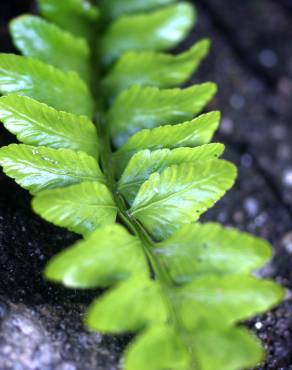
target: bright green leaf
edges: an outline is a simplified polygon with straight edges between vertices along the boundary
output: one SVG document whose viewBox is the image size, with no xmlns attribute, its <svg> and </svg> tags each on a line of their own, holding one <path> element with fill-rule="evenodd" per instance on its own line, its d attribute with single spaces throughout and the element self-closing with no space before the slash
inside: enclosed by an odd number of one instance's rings
<svg viewBox="0 0 292 370">
<path fill-rule="evenodd" d="M 0 148 L 0 163 L 3 167 L 5 173 L 10 177 L 14 178 L 17 183 L 34 194 L 42 190 L 63 187 L 73 184 L 88 181 L 103 181 L 103 175 L 95 159 L 82 152 L 77 152 L 67 149 L 54 149 L 43 147 L 34 147 L 22 144 L 13 144 Z"/>
<path fill-rule="evenodd" d="M 162 174 L 154 173 L 150 177 L 141 187 L 135 199 L 130 211 L 132 215 L 140 221 L 148 230 L 153 235 L 159 240 L 167 238 L 183 225 L 197 220 L 201 214 L 209 208 L 222 197 L 225 192 L 232 186 L 236 175 L 236 169 L 231 163 L 221 160 L 214 160 L 212 161 L 193 163 L 186 163 L 169 167 Z"/>
<path fill-rule="evenodd" d="M 218 224 L 211 223 L 203 224 L 195 223 L 197 224 L 186 225 L 181 228 L 171 237 L 155 246 L 155 253 L 167 268 L 173 279 L 178 283 L 183 283 L 191 281 L 204 275 L 216 275 L 247 274 L 263 266 L 271 257 L 272 251 L 270 245 L 265 241 L 234 229 L 224 228 Z"/>
<path fill-rule="evenodd" d="M 102 16 L 108 19 L 116 18 L 122 15 L 143 12 L 155 9 L 169 4 L 175 2 L 175 0 L 128 0 L 99 0 L 98 5 L 101 10 Z"/>
<path fill-rule="evenodd" d="M 155 326 L 143 333 L 134 340 L 126 350 L 124 357 L 125 370 L 174 370 L 187 370 L 189 363 L 189 356 L 186 347 L 176 331 L 172 328 L 167 326 Z"/>
<path fill-rule="evenodd" d="M 51 260 L 47 266 L 45 272 L 47 278 L 54 281 L 63 283 L 64 285 L 75 288 L 86 288 L 105 287 L 122 280 L 126 279 L 131 275 L 147 273 L 148 268 L 138 239 L 130 234 L 121 226 L 113 224 L 98 229 L 86 239 L 77 243 L 73 246 L 60 253 Z M 118 310 L 118 307 L 111 308 Z"/>
<path fill-rule="evenodd" d="M 119 181 L 118 186 L 119 191 L 123 194 L 130 204 L 132 203 L 140 187 L 149 177 L 153 172 L 161 172 L 172 165 L 186 163 L 192 163 L 200 161 L 205 161 L 217 158 L 224 152 L 224 145 L 220 144 L 208 144 L 194 148 L 179 148 L 171 150 L 169 149 L 164 149 L 153 151 L 146 150 L 140 151 L 133 156 L 128 164 Z"/>
<path fill-rule="evenodd" d="M 195 328 L 204 324 L 214 329 L 217 328 L 227 327 L 239 321 L 245 320 L 255 315 L 270 309 L 277 304 L 283 299 L 283 289 L 274 282 L 265 280 L 259 280 L 251 276 L 239 275 L 229 275 L 225 276 L 215 276 L 203 277 L 196 279 L 191 283 L 183 286 L 173 293 L 173 299 L 179 301 L 181 317 L 187 328 Z"/>
<path fill-rule="evenodd" d="M 66 228 L 78 234 L 86 235 L 100 227 L 114 222 L 116 218 L 117 210 L 111 194 L 105 185 L 98 182 L 85 182 L 64 188 L 43 191 L 34 198 L 32 203 L 34 211 L 46 220 L 58 226 Z"/>
<path fill-rule="evenodd" d="M 193 346 L 200 370 L 236 370 L 256 367 L 263 359 L 263 351 L 260 343 L 254 336 L 244 329 L 238 328 L 228 328 L 223 331 L 209 330 L 203 329 L 197 330 L 194 336 Z"/>
<path fill-rule="evenodd" d="M 48 22 L 37 16 L 25 15 L 13 20 L 10 25 L 10 29 L 14 43 L 19 50 L 26 56 L 35 58 L 52 65 L 65 71 L 75 71 L 88 82 L 89 76 L 89 49 L 87 44 L 84 39 L 77 38 L 59 28 L 53 24 Z M 64 55 L 64 47 L 65 49 L 66 55 Z"/>
<path fill-rule="evenodd" d="M 44 17 L 53 22 L 77 36 L 81 36 L 90 39 L 94 36 L 94 26 L 96 23 L 98 16 L 98 9 L 92 5 L 88 0 L 37 0 L 40 12 Z"/>
<path fill-rule="evenodd" d="M 108 64 L 112 62 L 125 52 L 130 51 L 160 51 L 169 49 L 173 47 L 183 40 L 193 25 L 195 20 L 195 14 L 193 6 L 187 3 L 182 2 L 179 4 L 171 5 L 151 13 L 126 16 L 124 16 L 111 23 L 100 43 L 98 45 L 98 50 L 103 63 Z"/>
<path fill-rule="evenodd" d="M 129 138 L 129 139 L 119 150 L 114 153 L 114 158 L 118 174 L 120 174 L 124 169 L 129 159 L 138 151 L 144 149 L 156 150 L 165 148 L 190 147 L 194 147 L 209 143 L 213 135 L 219 124 L 220 118 L 220 113 L 215 111 L 201 115 L 189 122 L 175 125 L 167 125 L 151 129 L 145 129 L 138 132 Z"/>
<path fill-rule="evenodd" d="M 150 52 L 128 52 L 121 57 L 103 81 L 102 85 L 106 92 L 110 96 L 114 96 L 133 85 L 148 86 L 155 86 L 159 88 L 168 88 L 178 86 L 186 82 L 197 68 L 202 60 L 206 55 L 209 49 L 209 40 L 203 40 L 195 44 L 190 50 L 178 55 Z"/>
<path fill-rule="evenodd" d="M 0 119 L 4 124 L 5 128 L 17 136 L 18 140 L 26 144 L 38 146 L 45 146 L 53 148 L 64 148 L 82 151 L 97 158 L 98 156 L 99 144 L 96 129 L 93 123 L 85 116 L 78 116 L 68 113 L 58 111 L 42 103 L 40 103 L 28 97 L 12 94 L 0 98 Z"/>
<path fill-rule="evenodd" d="M 99 332 L 106 333 L 120 333 L 130 331 L 135 331 L 141 329 L 150 324 L 160 323 L 164 323 L 167 318 L 168 313 L 161 294 L 161 285 L 151 279 L 139 276 L 128 280 L 104 295 L 90 306 L 86 318 L 86 322 L 88 327 Z M 125 256 L 126 261 L 129 256 Z"/>
<path fill-rule="evenodd" d="M 59 110 L 63 110 L 71 113 L 92 116 L 93 112 L 93 102 L 89 91 L 85 83 L 80 79 L 76 73 L 72 72 L 64 72 L 52 66 L 37 60 L 21 56 L 10 54 L 0 54 L 0 93 L 4 95 L 14 93 L 21 95 L 28 96 L 34 99 L 47 104 Z"/>
<path fill-rule="evenodd" d="M 229 328 L 222 331 L 214 331 L 206 329 L 202 327 L 193 334 L 188 335 L 190 345 L 188 352 L 185 342 L 173 328 L 158 326 L 150 329 L 138 337 L 128 348 L 125 355 L 125 370 L 162 370 L 166 369 L 175 370 L 184 370 L 195 369 L 198 365 L 200 370 L 237 370 L 256 366 L 262 360 L 263 354 L 259 341 L 251 334 L 244 329 L 236 328 Z M 193 362 L 190 353 L 193 353 Z"/>
<path fill-rule="evenodd" d="M 161 90 L 155 87 L 145 87 L 135 86 L 123 92 L 115 101 L 109 113 L 108 118 L 114 143 L 118 147 L 125 143 L 130 136 L 139 130 L 147 128 L 151 129 L 158 126 L 169 124 L 176 124 L 191 119 L 202 110 L 205 106 L 212 98 L 216 92 L 216 85 L 212 83 L 205 83 L 182 89 L 173 89 Z"/>
</svg>

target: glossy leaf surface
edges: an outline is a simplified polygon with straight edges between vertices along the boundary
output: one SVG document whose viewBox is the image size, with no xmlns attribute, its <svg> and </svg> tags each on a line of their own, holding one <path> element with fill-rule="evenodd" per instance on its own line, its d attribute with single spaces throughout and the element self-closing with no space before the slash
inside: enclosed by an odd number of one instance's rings
<svg viewBox="0 0 292 370">
<path fill-rule="evenodd" d="M 91 5 L 91 3 L 87 0 L 37 0 L 39 7 L 40 13 L 46 18 L 55 23 L 66 30 L 79 37 L 80 36 L 90 39 L 95 35 L 94 27 L 97 21 L 99 13 L 97 8 Z"/>
<path fill-rule="evenodd" d="M 219 160 L 215 160 L 193 164 L 188 163 L 172 166 L 168 168 L 160 174 L 156 173 L 152 174 L 149 179 L 141 187 L 130 210 L 132 215 L 140 221 L 148 230 L 153 235 L 158 239 L 164 239 L 173 234 L 173 232 L 183 225 L 197 220 L 201 214 L 209 208 L 222 197 L 225 192 L 232 186 L 236 175 L 236 171 L 234 166 L 227 162 Z"/>
<path fill-rule="evenodd" d="M 160 258 L 167 267 L 173 280 L 179 283 L 184 283 L 205 275 L 224 275 L 247 274 L 263 266 L 271 257 L 271 249 L 268 243 L 263 240 L 233 229 L 224 228 L 218 224 L 209 223 L 205 224 L 197 224 L 186 225 L 180 229 L 170 238 L 155 246 L 155 253 Z"/>
<path fill-rule="evenodd" d="M 103 81 L 102 85 L 107 95 L 114 96 L 133 85 L 148 86 L 155 86 L 159 88 L 166 88 L 175 87 L 184 83 L 189 79 L 191 75 L 197 68 L 202 60 L 206 55 L 209 49 L 209 40 L 202 40 L 196 44 L 189 50 L 178 55 L 150 52 L 129 52 L 123 55 L 114 66 L 107 76 Z"/>
<path fill-rule="evenodd" d="M 14 178 L 18 184 L 32 193 L 36 193 L 43 190 L 56 188 L 87 181 L 103 181 L 103 176 L 95 159 L 82 152 L 77 152 L 67 149 L 52 149 L 44 147 L 34 147 L 22 144 L 12 144 L 0 149 L 0 162 L 5 173 L 10 177 Z"/>
<path fill-rule="evenodd" d="M 194 12 L 194 8 L 188 3 L 181 2 L 180 4 L 171 5 L 162 9 L 147 14 L 143 14 L 127 16 L 122 17 L 112 23 L 107 30 L 98 48 L 99 49 L 101 58 L 104 64 L 110 64 L 121 55 L 128 51 L 161 51 L 169 49 L 178 44 L 187 34 L 193 25 L 195 17 Z"/>
<path fill-rule="evenodd" d="M 123 194 L 130 204 L 132 203 L 140 187 L 149 177 L 152 173 L 156 172 L 160 173 L 166 168 L 176 164 L 189 163 L 193 163 L 203 161 L 213 160 L 218 157 L 223 153 L 224 147 L 222 144 L 208 144 L 195 148 L 179 148 L 171 150 L 169 149 L 164 149 L 153 151 L 146 150 L 140 151 L 132 157 L 120 179 L 118 189 Z"/>
<path fill-rule="evenodd" d="M 25 15 L 17 18 L 10 23 L 10 28 L 14 43 L 19 50 L 26 56 L 36 58 L 44 62 L 52 65 L 65 71 L 75 71 L 83 78 L 87 81 L 90 73 L 89 62 L 89 56 L 90 52 L 87 44 L 83 39 L 77 38 L 66 32 L 54 25 L 36 16 Z M 64 48 L 66 48 L 66 57 L 64 57 Z"/>
<path fill-rule="evenodd" d="M 0 119 L 4 124 L 5 128 L 17 136 L 18 140 L 26 144 L 38 146 L 45 146 L 53 148 L 64 148 L 83 151 L 94 157 L 98 158 L 99 142 L 95 126 L 86 116 L 77 116 L 69 113 L 58 111 L 42 103 L 40 103 L 30 98 L 14 94 L 11 94 L 0 98 Z"/>
<path fill-rule="evenodd" d="M 98 4 L 102 12 L 102 16 L 108 18 L 106 19 L 116 18 L 122 15 L 149 11 L 169 4 L 175 2 L 175 0 L 128 0 L 99 0 Z"/>
<path fill-rule="evenodd" d="M 167 125 L 151 129 L 145 129 L 138 132 L 132 136 L 130 138 L 119 150 L 114 153 L 114 158 L 118 173 L 121 173 L 129 159 L 138 151 L 144 149 L 156 150 L 158 149 L 169 148 L 171 149 L 179 147 L 194 147 L 209 143 L 213 135 L 219 124 L 220 116 L 220 112 L 211 112 L 199 116 L 191 121 L 175 125 Z"/>
<path fill-rule="evenodd" d="M 115 145 L 119 148 L 133 134 L 142 129 L 151 129 L 163 125 L 180 123 L 191 119 L 202 110 L 205 106 L 212 98 L 216 91 L 216 86 L 212 83 L 205 83 L 200 85 L 195 85 L 185 89 L 171 89 L 161 90 L 157 88 L 135 86 L 122 93 L 115 101 L 109 113 L 108 119 Z"/>
<path fill-rule="evenodd" d="M 113 223 L 116 219 L 117 209 L 110 192 L 106 186 L 98 182 L 83 182 L 83 183 L 59 189 L 47 190 L 40 193 L 33 200 L 33 209 L 46 220 L 58 226 L 68 228 L 69 230 L 79 234 L 85 235 L 89 234 L 101 226 Z"/>
<path fill-rule="evenodd" d="M 93 102 L 86 84 L 80 79 L 76 73 L 70 72 L 66 73 L 52 66 L 31 58 L 24 57 L 11 54 L 0 54 L 0 93 L 4 95 L 14 93 L 30 97 L 41 102 L 48 104 L 56 109 L 65 111 L 76 114 L 82 114 L 90 116 L 93 114 Z"/>
<path fill-rule="evenodd" d="M 147 271 L 147 267 L 146 262 L 139 244 L 139 240 L 131 235 L 123 228 L 117 225 L 109 225 L 98 229 L 85 240 L 79 242 L 57 255 L 48 265 L 45 272 L 47 277 L 55 281 L 62 282 L 67 286 L 75 288 L 86 288 L 103 287 L 111 285 L 116 282 L 127 278 L 131 275 Z"/>
</svg>

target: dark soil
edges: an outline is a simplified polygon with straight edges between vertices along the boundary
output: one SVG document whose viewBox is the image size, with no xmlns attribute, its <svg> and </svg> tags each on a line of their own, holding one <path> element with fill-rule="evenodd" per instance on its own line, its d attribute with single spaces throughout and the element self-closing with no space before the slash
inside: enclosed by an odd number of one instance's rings
<svg viewBox="0 0 292 370">
<path fill-rule="evenodd" d="M 284 303 L 273 311 L 252 321 L 248 324 L 262 339 L 268 354 L 267 362 L 257 368 L 263 370 L 292 370 L 292 149 L 291 145 L 292 131 L 290 125 L 292 121 L 291 97 L 292 91 L 292 3 L 288 0 L 197 0 L 199 19 L 197 27 L 183 46 L 186 47 L 201 37 L 210 37 L 213 42 L 213 51 L 192 82 L 210 80 L 218 82 L 219 93 L 212 106 L 223 111 L 222 125 L 216 139 L 225 142 L 228 148 L 226 157 L 239 166 L 239 177 L 235 188 L 203 218 L 217 220 L 226 225 L 231 225 L 263 237 L 273 243 L 275 254 L 273 261 L 262 271 L 262 275 L 276 279 L 287 288 L 287 297 Z M 1 174 L 0 186 L 0 370 L 116 370 L 119 356 L 129 338 L 123 337 L 107 337 L 84 331 L 82 324 L 82 315 L 86 306 L 98 292 L 83 292 L 65 289 L 47 283 L 42 276 L 42 270 L 47 260 L 59 250 L 73 242 L 76 236 L 46 223 L 33 214 L 30 209 L 30 197 L 9 179 Z M 7 21 L 17 14 L 29 11 L 33 6 L 29 0 L 7 0 L 0 3 L 0 51 L 14 51 L 7 34 Z M 0 127 L 0 145 L 7 144 L 15 140 Z"/>
</svg>

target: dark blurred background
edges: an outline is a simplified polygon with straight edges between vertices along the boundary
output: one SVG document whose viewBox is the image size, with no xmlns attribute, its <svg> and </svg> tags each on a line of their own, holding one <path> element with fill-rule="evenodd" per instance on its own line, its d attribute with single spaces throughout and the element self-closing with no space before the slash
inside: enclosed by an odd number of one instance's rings
<svg viewBox="0 0 292 370">
<path fill-rule="evenodd" d="M 201 37 L 211 37 L 213 47 L 210 55 L 193 79 L 193 83 L 209 80 L 218 82 L 219 92 L 211 107 L 222 110 L 222 125 L 215 139 L 227 145 L 226 157 L 236 163 L 239 169 L 239 176 L 235 188 L 209 212 L 204 216 L 204 220 L 216 220 L 266 238 L 273 243 L 275 254 L 273 261 L 260 273 L 264 276 L 274 278 L 287 288 L 286 302 L 272 312 L 257 318 L 247 324 L 263 341 L 268 354 L 267 362 L 257 369 L 292 370 L 292 364 L 292 163 L 292 0 L 197 0 L 198 22 L 196 27 L 180 49 L 186 48 Z M 116 369 L 120 352 L 128 341 L 127 337 L 108 337 L 84 331 L 82 324 L 82 313 L 96 292 L 84 293 L 66 290 L 44 282 L 41 272 L 46 261 L 61 248 L 73 242 L 76 236 L 47 224 L 34 215 L 30 209 L 30 196 L 2 174 L 0 183 L 0 370 L 111 370 Z M 36 10 L 34 2 L 27 0 L 2 0 L 0 4 L 0 52 L 15 52 L 8 36 L 7 23 L 12 17 L 22 13 Z M 0 126 L 0 144 L 4 145 L 15 140 Z"/>
</svg>

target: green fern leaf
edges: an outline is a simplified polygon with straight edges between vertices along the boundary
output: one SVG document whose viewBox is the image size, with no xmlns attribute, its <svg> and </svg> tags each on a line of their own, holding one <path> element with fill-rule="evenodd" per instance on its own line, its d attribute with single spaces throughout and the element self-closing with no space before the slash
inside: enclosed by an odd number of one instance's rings
<svg viewBox="0 0 292 370">
<path fill-rule="evenodd" d="M 86 318 L 87 325 L 97 331 L 104 333 L 113 333 L 132 332 L 142 329 L 148 325 L 154 325 L 165 322 L 168 316 L 167 309 L 162 298 L 161 285 L 153 280 L 143 276 L 137 276 L 119 285 L 94 302 L 90 307 L 87 313 Z M 131 315 L 128 314 L 131 306 Z"/>
<path fill-rule="evenodd" d="M 171 150 L 169 149 L 164 149 L 153 151 L 146 150 L 140 151 L 132 157 L 121 177 L 118 183 L 118 189 L 124 196 L 131 205 L 140 187 L 149 177 L 152 173 L 156 172 L 161 173 L 163 170 L 172 165 L 186 163 L 194 163 L 200 161 L 205 161 L 217 158 L 224 152 L 224 145 L 220 144 L 208 144 L 195 148 L 179 148 Z"/>
<path fill-rule="evenodd" d="M 121 174 L 130 158 L 137 152 L 140 150 L 145 149 L 155 150 L 164 148 L 193 147 L 209 143 L 213 136 L 213 135 L 219 124 L 220 116 L 220 112 L 209 112 L 211 113 L 204 114 L 196 118 L 191 121 L 175 125 L 167 125 L 151 129 L 146 129 L 139 131 L 128 139 L 129 140 L 117 151 L 113 155 L 118 175 Z"/>
<path fill-rule="evenodd" d="M 192 339 L 193 346 L 191 350 L 196 359 L 194 366 L 198 366 L 202 370 L 228 370 L 241 369 L 253 366 L 261 361 L 263 357 L 263 351 L 258 341 L 250 334 L 246 330 L 237 328 L 229 328 L 219 332 L 201 328 L 201 329 Z M 125 370 L 164 370 L 165 368 L 173 370 L 186 370 L 190 369 L 190 355 L 186 350 L 183 342 L 174 328 L 166 326 L 157 326 L 148 330 L 138 337 L 126 353 L 125 358 Z M 228 356 L 224 355 L 228 352 Z"/>
<path fill-rule="evenodd" d="M 132 275 L 147 273 L 148 269 L 144 256 L 139 244 L 139 240 L 131 235 L 119 225 L 109 225 L 100 228 L 90 235 L 86 240 L 79 242 L 74 246 L 64 251 L 51 260 L 46 268 L 45 273 L 48 278 L 58 282 L 62 282 L 67 286 L 75 288 L 84 288 L 105 287 L 119 281 L 127 278 Z M 91 258 L 94 254 L 94 259 Z"/>
<path fill-rule="evenodd" d="M 210 44 L 208 40 L 202 40 L 193 46 L 190 50 L 178 55 L 150 52 L 128 52 L 123 55 L 114 66 L 102 83 L 105 93 L 110 96 L 114 96 L 133 85 L 148 86 L 154 86 L 160 88 L 164 88 L 175 87 L 186 82 L 197 68 L 202 60 L 208 52 Z"/>
<path fill-rule="evenodd" d="M 175 2 L 175 0 L 146 0 L 148 1 L 142 0 L 99 0 L 98 4 L 102 12 L 103 17 L 109 19 L 116 18 L 122 15 L 149 11 L 169 4 Z"/>
<path fill-rule="evenodd" d="M 0 148 L 0 163 L 3 167 L 5 173 L 10 177 L 14 178 L 19 185 L 28 190 L 33 194 L 43 190 L 56 188 L 87 181 L 103 181 L 103 175 L 95 159 L 82 152 L 77 152 L 67 149 L 52 149 L 44 147 L 34 147 L 22 144 L 13 144 Z"/>
<path fill-rule="evenodd" d="M 69 33 L 48 22 L 37 16 L 24 15 L 13 20 L 10 25 L 10 30 L 15 46 L 26 56 L 35 58 L 52 65 L 65 71 L 75 71 L 88 82 L 90 76 L 89 57 L 90 53 L 88 45 L 83 39 L 74 37 Z M 64 58 L 64 45 L 66 48 L 66 58 Z"/>
<path fill-rule="evenodd" d="M 181 122 L 192 119 L 195 115 L 199 113 L 212 98 L 216 91 L 216 86 L 212 83 L 205 83 L 200 85 L 195 85 L 185 89 L 179 89 L 159 90 L 158 88 L 134 86 L 121 94 L 115 101 L 109 112 L 108 119 L 115 146 L 120 147 L 133 134 L 139 130 L 147 128 L 151 129 L 161 125 L 181 123 Z"/>
<path fill-rule="evenodd" d="M 165 325 L 156 325 L 143 332 L 126 351 L 124 361 L 125 366 L 123 367 L 127 370 L 162 370 L 166 369 L 173 370 L 185 370 L 189 369 L 189 354 L 184 344 L 174 328 Z"/>
<path fill-rule="evenodd" d="M 0 119 L 4 124 L 5 128 L 17 136 L 18 140 L 25 144 L 37 146 L 45 146 L 57 149 L 61 148 L 82 151 L 98 159 L 99 142 L 94 124 L 86 116 L 77 116 L 69 113 L 57 111 L 46 105 L 27 97 L 11 94 L 0 98 Z"/>
<path fill-rule="evenodd" d="M 49 105 L 59 110 L 63 110 L 71 113 L 87 115 L 91 117 L 93 114 L 94 105 L 88 89 L 85 83 L 78 77 L 76 73 L 70 72 L 66 73 L 51 66 L 37 60 L 11 54 L 0 54 L 0 94 L 7 94 L 16 93 L 22 95 L 27 96 Z M 66 99 L 69 95 L 70 99 Z"/>
<path fill-rule="evenodd" d="M 190 4 L 182 2 L 179 4 L 171 5 L 160 10 L 147 14 L 124 16 L 113 22 L 107 30 L 101 41 L 98 45 L 100 56 L 104 64 L 109 64 L 116 60 L 119 56 L 128 51 L 144 51 L 151 50 L 160 51 L 172 48 L 184 38 L 194 23 L 195 18 L 194 9 Z"/>
<path fill-rule="evenodd" d="M 39 7 L 40 13 L 46 18 L 61 27 L 75 35 L 84 37 L 90 39 L 94 36 L 95 23 L 97 20 L 99 13 L 98 9 L 96 7 L 92 6 L 90 2 L 86 0 L 37 0 Z"/>
<path fill-rule="evenodd" d="M 207 329 L 198 331 L 194 339 L 194 352 L 201 370 L 233 370 L 250 368 L 262 361 L 264 354 L 259 341 L 251 334 L 247 330 L 240 328 L 230 328 L 218 331 Z M 225 356 L 227 352 L 229 356 Z"/>
<path fill-rule="evenodd" d="M 236 175 L 235 167 L 229 163 L 221 160 L 212 160 L 214 161 L 201 162 L 190 164 L 186 163 L 169 167 L 162 174 L 154 173 L 150 177 L 141 187 L 136 197 L 130 210 L 132 216 L 138 219 L 147 229 L 150 233 L 158 239 L 164 239 L 169 236 L 182 225 L 197 220 L 201 214 L 209 208 L 222 197 L 225 192 L 232 186 Z"/>
<path fill-rule="evenodd" d="M 203 323 L 214 329 L 227 327 L 237 322 L 245 320 L 255 315 L 263 312 L 277 304 L 283 299 L 283 291 L 276 283 L 269 281 L 262 281 L 250 276 L 241 275 L 219 276 L 211 276 L 213 275 L 195 279 L 194 281 L 177 289 L 175 297 L 179 302 L 181 316 L 183 323 L 187 328 L 192 329 L 199 328 Z"/>
<path fill-rule="evenodd" d="M 82 183 L 64 188 L 43 191 L 34 198 L 32 204 L 34 211 L 46 220 L 58 226 L 68 228 L 69 230 L 82 235 L 87 235 L 103 225 L 114 223 L 117 213 L 117 208 L 114 202 L 112 195 L 106 186 L 98 182 L 82 182 Z"/>
<path fill-rule="evenodd" d="M 252 272 L 264 265 L 271 257 L 271 250 L 269 244 L 261 239 L 253 237 L 251 235 L 231 229 L 225 229 L 219 225 L 211 223 L 205 224 L 197 224 L 186 225 L 180 229 L 170 238 L 160 243 L 155 246 L 155 254 L 162 259 L 164 265 L 166 265 L 172 279 L 178 283 L 183 283 L 188 282 L 198 277 L 211 274 L 220 276 L 234 274 L 247 274 Z"/>
</svg>

